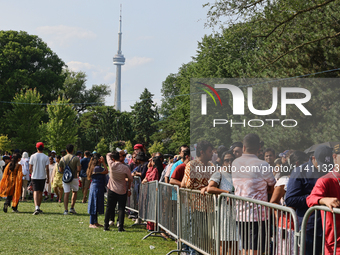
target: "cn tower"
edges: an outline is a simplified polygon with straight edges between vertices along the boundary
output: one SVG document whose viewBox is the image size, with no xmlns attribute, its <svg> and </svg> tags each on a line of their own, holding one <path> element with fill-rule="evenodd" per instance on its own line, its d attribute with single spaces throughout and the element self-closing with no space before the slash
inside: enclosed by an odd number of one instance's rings
<svg viewBox="0 0 340 255">
<path fill-rule="evenodd" d="M 114 57 L 113 60 L 113 64 L 116 65 L 116 72 L 115 91 L 115 96 L 114 101 L 115 109 L 119 111 L 121 111 L 121 66 L 125 64 L 125 60 L 124 55 L 123 55 L 121 50 L 122 38 L 122 9 L 120 5 L 120 19 L 119 23 L 118 42 L 118 49 L 117 53 Z"/>
</svg>

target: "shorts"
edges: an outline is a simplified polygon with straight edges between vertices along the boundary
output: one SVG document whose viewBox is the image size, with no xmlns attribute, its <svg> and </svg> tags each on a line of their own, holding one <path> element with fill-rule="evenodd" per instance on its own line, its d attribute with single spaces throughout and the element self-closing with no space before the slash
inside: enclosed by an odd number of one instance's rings
<svg viewBox="0 0 340 255">
<path fill-rule="evenodd" d="M 91 181 L 86 178 L 88 177 L 81 177 L 82 185 L 83 190 L 84 188 L 89 189 Z"/>
<path fill-rule="evenodd" d="M 45 183 L 46 179 L 32 179 L 31 182 L 32 180 L 33 191 L 38 191 L 43 192 L 45 187 Z"/>
<path fill-rule="evenodd" d="M 77 192 L 79 188 L 79 185 L 78 178 L 74 178 L 71 182 L 67 183 L 64 183 L 63 181 L 63 185 L 64 193 L 69 193 L 71 190 L 71 188 L 73 192 Z"/>
<path fill-rule="evenodd" d="M 265 222 L 263 221 L 261 222 L 238 222 L 238 229 L 240 241 L 242 248 L 246 250 L 250 249 L 251 250 L 262 250 L 262 253 L 265 249 L 266 233 L 265 226 Z M 259 227 L 259 226 L 261 223 L 261 233 Z"/>
</svg>

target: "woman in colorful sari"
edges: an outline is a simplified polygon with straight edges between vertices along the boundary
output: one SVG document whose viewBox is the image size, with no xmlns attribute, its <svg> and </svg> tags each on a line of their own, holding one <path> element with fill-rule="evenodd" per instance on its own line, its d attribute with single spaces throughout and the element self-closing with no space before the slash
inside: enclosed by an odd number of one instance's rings
<svg viewBox="0 0 340 255">
<path fill-rule="evenodd" d="M 3 209 L 4 212 L 7 213 L 8 205 L 9 207 L 12 200 L 12 208 L 14 212 L 18 212 L 17 208 L 21 194 L 22 190 L 22 180 L 23 176 L 22 171 L 22 167 L 19 163 L 21 159 L 21 155 L 19 154 L 15 154 L 12 158 L 11 162 L 7 165 L 4 171 L 2 179 L 0 183 L 0 196 L 2 197 L 6 197 L 6 198 Z"/>
</svg>

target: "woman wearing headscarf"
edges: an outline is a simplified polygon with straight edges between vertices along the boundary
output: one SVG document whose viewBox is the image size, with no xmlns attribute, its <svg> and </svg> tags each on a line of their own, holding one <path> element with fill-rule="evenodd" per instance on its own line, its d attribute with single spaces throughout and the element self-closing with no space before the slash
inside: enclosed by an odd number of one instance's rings
<svg viewBox="0 0 340 255">
<path fill-rule="evenodd" d="M 30 180 L 29 163 L 29 156 L 27 152 L 24 152 L 21 159 L 20 164 L 22 168 L 22 172 L 23 176 L 22 181 L 22 190 L 21 201 L 25 202 L 26 201 L 27 189 L 28 181 Z"/>
<path fill-rule="evenodd" d="M 12 208 L 14 212 L 18 212 L 17 207 L 18 207 L 19 199 L 21 195 L 22 183 L 23 174 L 22 173 L 22 167 L 19 163 L 21 158 L 21 154 L 14 154 L 10 163 L 7 165 L 3 174 L 3 177 L 0 183 L 0 196 L 2 197 L 6 197 L 6 198 L 3 209 L 3 210 L 6 214 L 7 212 L 8 207 L 10 204 L 12 200 Z"/>
</svg>

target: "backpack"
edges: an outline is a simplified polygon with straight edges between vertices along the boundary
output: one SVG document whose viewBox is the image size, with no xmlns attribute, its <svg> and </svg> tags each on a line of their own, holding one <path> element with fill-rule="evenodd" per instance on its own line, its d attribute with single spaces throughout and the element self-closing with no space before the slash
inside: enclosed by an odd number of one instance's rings
<svg viewBox="0 0 340 255">
<path fill-rule="evenodd" d="M 63 160 L 65 164 L 64 172 L 63 175 L 62 180 L 64 183 L 68 183 L 72 181 L 73 179 L 73 175 L 70 167 L 69 164 L 75 156 L 73 156 L 70 161 L 69 161 L 67 165 L 64 158 L 63 159 Z"/>
</svg>

